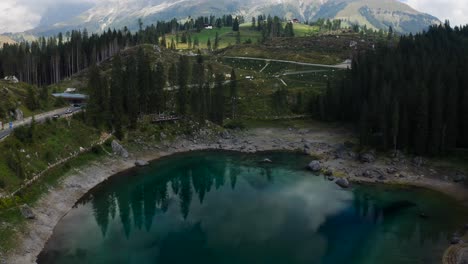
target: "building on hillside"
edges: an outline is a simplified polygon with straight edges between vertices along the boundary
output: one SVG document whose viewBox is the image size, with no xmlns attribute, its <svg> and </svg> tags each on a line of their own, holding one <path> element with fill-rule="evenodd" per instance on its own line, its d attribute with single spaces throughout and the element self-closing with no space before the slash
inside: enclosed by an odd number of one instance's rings
<svg viewBox="0 0 468 264">
<path fill-rule="evenodd" d="M 3 79 L 6 81 L 7 81 L 11 83 L 18 83 L 19 81 L 16 76 L 7 76 Z"/>
<path fill-rule="evenodd" d="M 67 88 L 64 93 L 75 93 L 77 89 L 75 88 Z"/>
<path fill-rule="evenodd" d="M 212 30 L 213 28 L 213 26 L 209 24 L 205 24 L 204 27 L 206 29 Z"/>
<path fill-rule="evenodd" d="M 68 102 L 69 104 L 73 105 L 77 105 L 81 106 L 86 104 L 88 97 L 88 96 L 83 94 L 65 93 L 55 93 L 51 95 L 56 98 L 61 98 Z"/>
<path fill-rule="evenodd" d="M 292 23 L 300 23 L 300 20 L 296 18 L 292 20 Z"/>
</svg>

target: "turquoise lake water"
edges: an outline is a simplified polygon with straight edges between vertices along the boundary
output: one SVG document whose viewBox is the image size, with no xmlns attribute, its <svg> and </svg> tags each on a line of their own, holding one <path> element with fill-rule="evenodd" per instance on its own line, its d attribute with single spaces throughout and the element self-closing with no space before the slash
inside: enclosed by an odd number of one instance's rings
<svg viewBox="0 0 468 264">
<path fill-rule="evenodd" d="M 429 191 L 411 188 L 399 188 L 384 186 L 355 186 L 346 191 L 323 177 L 313 175 L 304 169 L 310 158 L 297 154 L 277 153 L 246 154 L 222 152 L 195 152 L 172 156 L 154 162 L 148 167 L 133 170 L 116 176 L 93 190 L 79 201 L 56 227 L 53 235 L 38 259 L 39 264 L 110 263 L 114 264 L 185 263 L 231 264 L 286 263 L 291 264 L 314 263 L 329 264 L 340 263 L 356 264 L 439 263 L 453 233 L 464 224 L 468 217 L 467 211 L 445 196 Z M 267 157 L 272 160 L 272 165 L 260 162 Z M 421 212 L 428 214 L 428 218 L 419 217 Z"/>
</svg>

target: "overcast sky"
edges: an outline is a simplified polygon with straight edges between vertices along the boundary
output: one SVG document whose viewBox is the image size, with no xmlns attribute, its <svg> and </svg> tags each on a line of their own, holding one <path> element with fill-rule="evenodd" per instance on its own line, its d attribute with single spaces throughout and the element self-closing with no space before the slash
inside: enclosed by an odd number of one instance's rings
<svg viewBox="0 0 468 264">
<path fill-rule="evenodd" d="M 448 19 L 451 23 L 452 26 L 468 24 L 468 0 L 402 0 L 400 1 L 405 2 L 417 10 L 423 12 L 433 15 L 440 19 L 443 22 Z"/>
<path fill-rule="evenodd" d="M 40 21 L 42 16 L 47 8 L 54 5 L 54 4 L 61 3 L 108 1 L 123 1 L 121 0 L 0 0 L 0 33 L 9 32 L 19 32 L 27 30 L 37 26 Z M 449 19 L 452 25 L 468 24 L 468 0 L 399 0 L 405 2 L 417 10 L 428 13 L 437 17 L 443 21 Z"/>
</svg>

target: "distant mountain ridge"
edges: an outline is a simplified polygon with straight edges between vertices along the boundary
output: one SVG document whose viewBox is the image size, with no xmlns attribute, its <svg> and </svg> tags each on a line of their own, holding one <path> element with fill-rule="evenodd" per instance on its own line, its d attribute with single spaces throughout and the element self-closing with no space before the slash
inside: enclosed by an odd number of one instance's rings
<svg viewBox="0 0 468 264">
<path fill-rule="evenodd" d="M 320 18 L 340 18 L 351 24 L 358 23 L 376 29 L 387 29 L 391 25 L 397 32 L 405 33 L 422 31 L 430 25 L 441 22 L 436 18 L 430 15 L 418 12 L 407 5 L 397 0 L 101 0 L 94 4 L 63 4 L 54 8 L 53 12 L 48 12 L 38 27 L 27 32 L 36 35 L 51 35 L 76 29 L 86 28 L 93 33 L 109 28 L 120 28 L 127 26 L 131 29 L 137 29 L 137 21 L 140 17 L 146 25 L 161 20 L 169 20 L 173 18 L 184 19 L 191 17 L 229 14 L 242 15 L 249 21 L 250 17 L 262 14 L 269 14 L 287 18 L 297 18 L 303 21 L 311 21 Z M 66 10 L 66 17 L 59 10 Z"/>
</svg>

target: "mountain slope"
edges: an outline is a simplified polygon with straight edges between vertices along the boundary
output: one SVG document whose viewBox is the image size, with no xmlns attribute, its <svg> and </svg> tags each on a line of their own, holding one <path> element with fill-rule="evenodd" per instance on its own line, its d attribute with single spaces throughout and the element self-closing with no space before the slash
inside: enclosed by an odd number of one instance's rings
<svg viewBox="0 0 468 264">
<path fill-rule="evenodd" d="M 41 21 L 41 25 L 29 32 L 38 35 L 49 35 L 67 31 L 78 28 L 86 28 L 90 31 L 100 31 L 109 27 L 114 28 L 120 28 L 127 26 L 131 29 L 137 28 L 137 21 L 140 17 L 146 25 L 161 20 L 169 20 L 173 18 L 184 19 L 189 17 L 230 14 L 242 15 L 248 20 L 253 16 L 264 14 L 276 15 L 287 18 L 298 18 L 304 21 L 314 20 L 320 18 L 340 18 L 346 20 L 350 24 L 358 23 L 376 29 L 386 29 L 392 25 L 396 31 L 404 33 L 420 31 L 435 23 L 439 23 L 438 19 L 432 16 L 418 12 L 407 5 L 396 0 L 173 0 L 102 0 L 91 6 L 79 6 L 75 9 L 85 11 L 62 21 L 52 19 L 50 23 L 46 20 Z"/>
<path fill-rule="evenodd" d="M 4 35 L 0 35 L 0 47 L 4 46 L 2 45 L 6 43 L 7 44 L 12 44 L 16 43 L 15 41 L 8 36 Z"/>
</svg>

